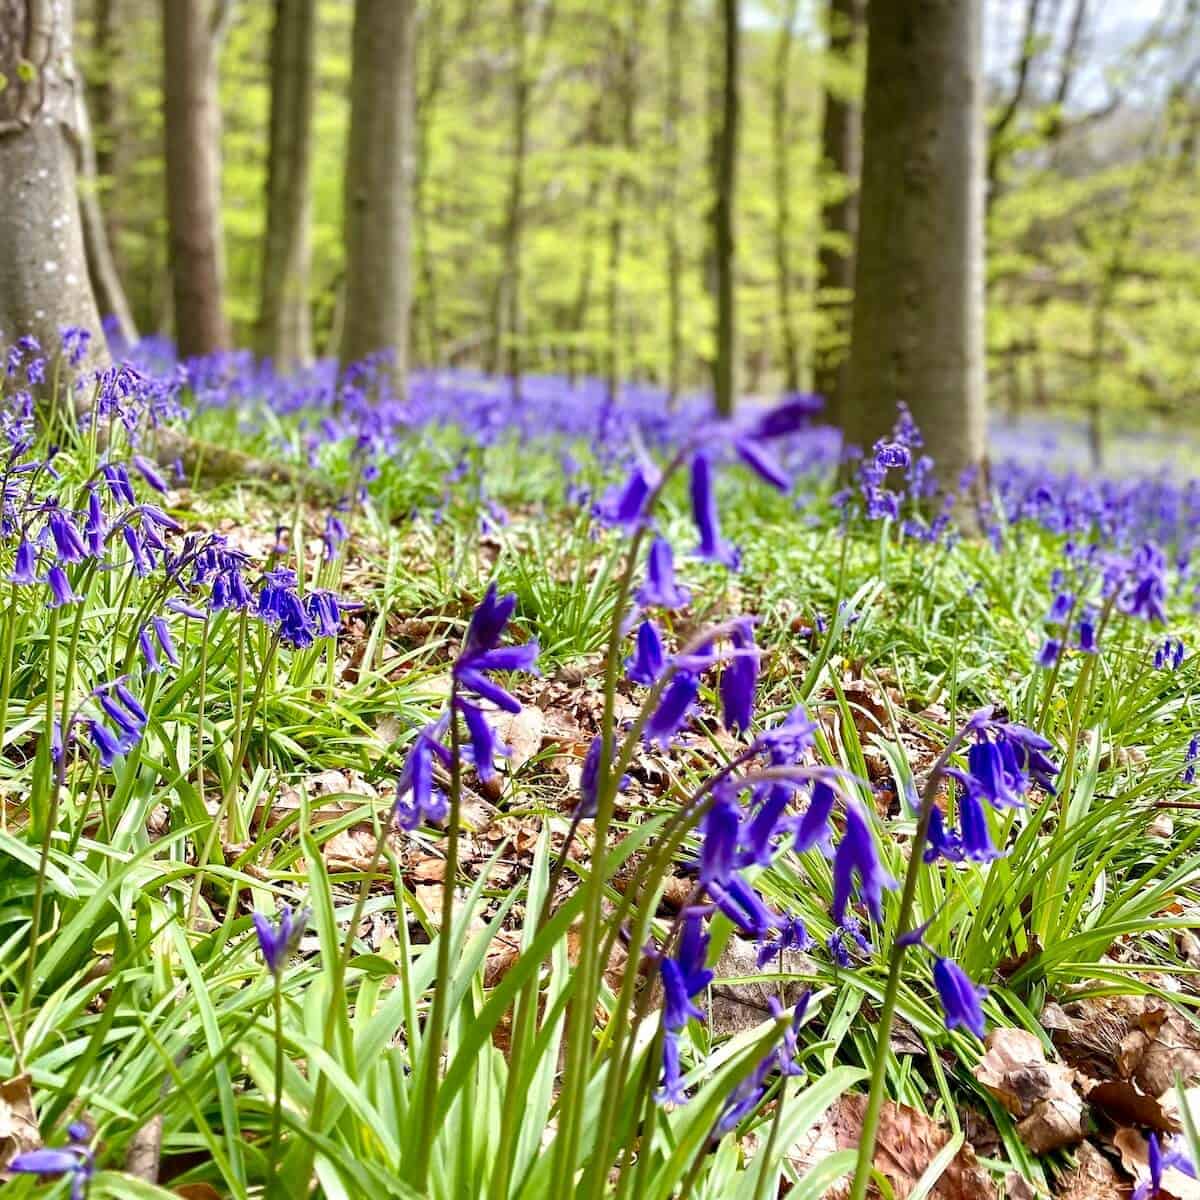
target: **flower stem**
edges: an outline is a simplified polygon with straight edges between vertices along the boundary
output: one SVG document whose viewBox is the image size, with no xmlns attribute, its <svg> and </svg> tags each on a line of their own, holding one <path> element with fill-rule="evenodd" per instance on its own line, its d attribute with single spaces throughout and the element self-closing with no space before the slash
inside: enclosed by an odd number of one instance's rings
<svg viewBox="0 0 1200 1200">
<path fill-rule="evenodd" d="M 274 1071 L 275 1086 L 266 1176 L 266 1191 L 268 1195 L 276 1194 L 280 1184 L 277 1174 L 282 1125 L 282 1102 L 284 1065 L 281 974 L 275 971 L 273 978 L 274 983 L 273 994 L 275 1048 Z"/>
</svg>

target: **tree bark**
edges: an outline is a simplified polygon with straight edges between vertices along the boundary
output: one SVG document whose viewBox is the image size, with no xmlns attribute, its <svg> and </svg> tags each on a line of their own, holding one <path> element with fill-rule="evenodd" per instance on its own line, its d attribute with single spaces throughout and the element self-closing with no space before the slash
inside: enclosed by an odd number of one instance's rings
<svg viewBox="0 0 1200 1200">
<path fill-rule="evenodd" d="M 504 367 L 515 391 L 520 390 L 521 358 L 519 342 L 521 324 L 522 246 L 526 160 L 528 149 L 529 97 L 530 88 L 528 54 L 527 0 L 511 0 L 509 20 L 513 39 L 512 112 L 512 156 L 505 210 L 501 272 L 497 280 L 493 300 L 491 361 L 490 368 L 495 373 Z"/>
<path fill-rule="evenodd" d="M 617 16 L 619 79 L 616 100 L 618 111 L 616 144 L 622 155 L 621 164 L 615 172 L 613 206 L 609 227 L 606 303 L 607 352 L 606 357 L 606 387 L 608 402 L 614 402 L 619 392 L 622 372 L 621 338 L 622 312 L 621 276 L 625 230 L 625 209 L 630 186 L 627 164 L 635 149 L 635 119 L 637 95 L 636 70 L 642 0 L 630 0 L 628 13 L 624 20 Z"/>
<path fill-rule="evenodd" d="M 799 389 L 800 357 L 792 307 L 792 278 L 789 240 L 792 226 L 791 197 L 789 91 L 791 51 L 799 0 L 788 0 L 776 44 L 772 89 L 773 174 L 775 197 L 774 237 L 778 318 L 783 356 L 785 390 L 792 393 Z"/>
<path fill-rule="evenodd" d="M 667 161 L 665 194 L 666 234 L 668 359 L 667 378 L 668 406 L 673 409 L 677 404 L 681 387 L 683 350 L 682 325 L 682 250 L 677 209 L 680 172 L 680 144 L 679 129 L 682 118 L 682 50 L 684 19 L 684 0 L 669 0 L 667 13 L 665 110 L 664 115 L 664 147 Z"/>
<path fill-rule="evenodd" d="M 271 46 L 271 105 L 266 198 L 266 229 L 264 238 L 256 348 L 259 355 L 272 358 L 279 367 L 289 368 L 312 360 L 312 335 L 308 288 L 311 257 L 310 226 L 311 197 L 310 174 L 314 63 L 315 0 L 275 0 L 275 15 Z"/>
<path fill-rule="evenodd" d="M 868 450 L 894 424 L 897 402 L 906 402 L 922 431 L 942 485 L 954 489 L 964 468 L 981 466 L 985 452 L 983 210 L 984 157 L 981 58 L 981 0 L 870 0 L 861 202 L 844 427 L 848 441 Z"/>
<path fill-rule="evenodd" d="M 77 115 L 75 135 L 80 214 L 89 276 L 99 310 L 115 327 L 115 331 L 126 347 L 137 341 L 137 329 L 113 253 L 100 199 L 100 189 L 95 146 L 84 95 L 81 89 L 77 91 Z"/>
<path fill-rule="evenodd" d="M 86 263 L 77 196 L 73 146 L 81 82 L 74 67 L 72 41 L 73 3 L 65 0 L 50 5 L 33 0 L 0 0 L 0 71 L 8 82 L 0 94 L 0 343 L 28 334 L 36 336 L 47 353 L 57 348 L 60 327 L 80 327 L 91 332 L 94 360 L 104 358 L 104 344 Z"/>
<path fill-rule="evenodd" d="M 721 128 L 717 146 L 713 235 L 716 281 L 716 351 L 714 365 L 714 401 L 717 412 L 725 417 L 731 415 L 735 407 L 737 384 L 737 335 L 735 269 L 735 211 L 737 188 L 736 178 L 740 116 L 739 90 L 740 62 L 739 0 L 722 0 L 723 71 Z"/>
<path fill-rule="evenodd" d="M 825 85 L 821 140 L 823 201 L 820 216 L 820 232 L 816 271 L 816 306 L 823 328 L 814 357 L 813 390 L 825 398 L 827 420 L 840 426 L 844 418 L 844 381 L 849 315 L 855 271 L 855 243 L 858 228 L 860 175 L 862 155 L 862 112 L 858 100 L 847 96 L 842 88 Z M 829 55 L 833 65 L 844 64 L 858 54 L 865 34 L 865 0 L 829 0 Z"/>
<path fill-rule="evenodd" d="M 177 349 L 181 359 L 227 349 L 230 334 L 224 313 L 219 130 L 220 116 L 217 89 L 217 58 L 219 22 L 224 7 L 209 0 L 163 0 L 164 116 L 168 231 Z"/>
<path fill-rule="evenodd" d="M 345 174 L 344 230 L 346 287 L 343 330 L 338 357 L 344 366 L 376 351 L 391 351 L 393 381 L 398 393 L 405 394 L 409 352 L 411 215 L 414 137 L 415 0 L 356 0 L 353 35 L 350 127 Z"/>
</svg>

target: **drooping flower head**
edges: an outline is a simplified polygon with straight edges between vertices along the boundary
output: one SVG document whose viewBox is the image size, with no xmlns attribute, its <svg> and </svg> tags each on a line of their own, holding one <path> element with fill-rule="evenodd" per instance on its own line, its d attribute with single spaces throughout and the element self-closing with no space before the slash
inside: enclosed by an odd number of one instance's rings
<svg viewBox="0 0 1200 1200">
<path fill-rule="evenodd" d="M 257 911 L 251 915 L 262 955 L 268 970 L 277 977 L 281 974 L 289 956 L 295 949 L 310 917 L 309 911 L 305 909 L 294 911 L 286 904 L 280 907 L 276 921 Z"/>
</svg>

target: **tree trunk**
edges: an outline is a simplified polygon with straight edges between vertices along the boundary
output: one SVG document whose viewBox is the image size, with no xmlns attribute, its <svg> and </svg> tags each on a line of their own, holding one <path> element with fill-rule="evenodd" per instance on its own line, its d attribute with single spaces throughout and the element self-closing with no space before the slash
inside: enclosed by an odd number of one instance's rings
<svg viewBox="0 0 1200 1200">
<path fill-rule="evenodd" d="M 683 349 L 682 328 L 682 252 L 677 209 L 680 169 L 680 147 L 679 128 L 682 117 L 682 51 L 684 12 L 684 0 L 669 0 L 667 15 L 666 48 L 666 76 L 664 130 L 664 145 L 667 162 L 665 197 L 667 254 L 668 352 L 667 386 L 668 406 L 673 409 L 677 404 L 681 386 Z"/>
<path fill-rule="evenodd" d="M 501 273 L 497 281 L 493 299 L 491 369 L 494 373 L 504 367 L 516 392 L 520 390 L 521 358 L 519 342 L 521 322 L 522 244 L 526 160 L 528 147 L 529 103 L 527 0 L 511 0 L 510 23 L 514 44 L 512 111 L 513 150 L 505 213 Z"/>
<path fill-rule="evenodd" d="M 870 0 L 861 202 L 844 427 L 848 441 L 866 449 L 892 429 L 898 402 L 906 402 L 923 434 L 943 487 L 955 488 L 964 469 L 983 464 L 985 449 L 983 211 L 984 152 L 981 59 L 981 0 Z"/>
<path fill-rule="evenodd" d="M 737 335 L 735 277 L 735 239 L 734 228 L 740 108 L 739 102 L 740 54 L 739 0 L 722 0 L 724 63 L 722 91 L 722 119 L 715 163 L 714 247 L 716 278 L 716 350 L 714 366 L 714 400 L 717 412 L 726 417 L 734 411 L 737 385 L 736 376 Z"/>
<path fill-rule="evenodd" d="M 621 277 L 625 227 L 625 211 L 630 182 L 627 164 L 635 150 L 635 117 L 637 93 L 636 65 L 642 0 L 630 0 L 629 11 L 624 20 L 616 17 L 620 70 L 616 101 L 618 108 L 618 134 L 614 141 L 622 153 L 621 164 L 615 173 L 613 207 L 609 228 L 606 306 L 607 350 L 606 389 L 609 404 L 615 401 L 619 391 L 622 372 L 621 337 L 622 315 Z"/>
<path fill-rule="evenodd" d="M 405 394 L 409 352 L 411 191 L 413 173 L 415 0 L 356 0 L 353 34 L 350 125 L 345 176 L 344 224 L 346 295 L 339 358 L 344 366 L 373 352 L 387 350 L 394 354 L 392 373 L 397 392 Z"/>
<path fill-rule="evenodd" d="M 121 0 L 95 0 L 93 59 L 97 65 L 93 76 L 88 82 L 89 101 L 95 156 L 95 172 L 99 188 L 98 193 L 106 238 L 119 279 L 123 269 L 119 240 L 121 222 L 115 206 L 106 202 L 106 191 L 117 176 L 121 138 L 118 111 L 118 95 L 115 81 L 122 72 L 124 49 L 120 31 L 123 14 Z"/>
<path fill-rule="evenodd" d="M 163 0 L 164 116 L 168 231 L 177 349 L 181 359 L 227 349 L 230 335 L 224 314 L 219 135 L 220 117 L 217 84 L 218 21 L 224 8 L 208 0 Z"/>
<path fill-rule="evenodd" d="M 278 367 L 289 368 L 312 360 L 312 333 L 308 291 L 310 260 L 310 134 L 313 99 L 315 0 L 275 0 L 275 19 L 271 44 L 271 105 L 266 200 L 266 216 L 256 348 L 259 355 L 272 358 Z"/>
<path fill-rule="evenodd" d="M 825 398 L 827 419 L 840 426 L 844 420 L 844 378 L 849 316 L 855 269 L 854 250 L 858 227 L 862 113 L 860 103 L 838 86 L 825 85 L 821 140 L 822 153 L 820 230 L 816 282 L 816 308 L 822 319 L 822 332 L 818 340 L 814 364 L 814 390 Z M 829 55 L 835 66 L 857 56 L 865 34 L 865 0 L 829 0 Z"/>
<path fill-rule="evenodd" d="M 0 70 L 8 84 L 0 93 L 0 341 L 9 342 L 25 334 L 35 335 L 48 353 L 57 348 L 60 328 L 71 325 L 90 331 L 95 362 L 106 356 L 99 319 L 89 281 L 76 190 L 75 158 L 72 145 L 78 113 L 77 92 L 80 86 L 72 54 L 73 3 L 67 0 L 48 5 L 30 0 L 4 0 L 0 5 Z"/>
<path fill-rule="evenodd" d="M 75 137 L 80 212 L 89 276 L 99 311 L 115 325 L 115 331 L 126 347 L 137 341 L 137 330 L 113 254 L 100 200 L 99 184 L 95 146 L 83 91 L 78 89 Z"/>
<path fill-rule="evenodd" d="M 776 45 L 772 92 L 773 171 L 775 195 L 775 214 L 774 235 L 777 299 L 784 372 L 784 388 L 789 392 L 798 391 L 800 374 L 799 348 L 792 309 L 792 285 L 789 239 L 792 225 L 791 200 L 789 93 L 791 51 L 799 0 L 788 0 Z"/>
</svg>

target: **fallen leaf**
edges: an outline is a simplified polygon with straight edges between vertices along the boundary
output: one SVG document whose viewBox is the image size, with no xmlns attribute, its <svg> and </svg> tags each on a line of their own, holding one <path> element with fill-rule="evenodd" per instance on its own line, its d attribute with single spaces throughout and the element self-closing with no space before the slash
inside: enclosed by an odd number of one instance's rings
<svg viewBox="0 0 1200 1200">
<path fill-rule="evenodd" d="M 546 727 L 546 716 L 538 706 L 527 705 L 519 712 L 510 716 L 506 713 L 495 725 L 500 739 L 508 745 L 508 771 L 513 774 L 538 754 L 541 749 Z"/>
<path fill-rule="evenodd" d="M 1026 1178 L 1015 1171 L 1010 1171 L 1005 1174 L 1004 1185 L 1004 1194 L 1005 1200 L 1037 1200 L 1037 1193 L 1032 1185 Z"/>
<path fill-rule="evenodd" d="M 1041 1040 L 1024 1030 L 1002 1027 L 991 1030 L 985 1043 L 986 1053 L 974 1069 L 975 1078 L 1011 1113 L 1018 1118 L 1017 1131 L 1025 1145 L 1038 1154 L 1076 1143 L 1083 1138 L 1084 1104 L 1074 1087 L 1074 1073 L 1063 1064 L 1048 1061 Z"/>
<path fill-rule="evenodd" d="M 1059 1200 L 1127 1200 L 1127 1189 L 1123 1186 L 1116 1170 L 1106 1157 L 1089 1142 L 1084 1142 L 1076 1152 L 1076 1167 L 1063 1177 L 1060 1183 Z"/>
<path fill-rule="evenodd" d="M 886 1178 L 897 1200 L 908 1197 L 936 1155 L 950 1139 L 950 1131 L 914 1109 L 886 1101 L 881 1114 L 873 1166 Z M 822 1121 L 797 1146 L 793 1162 L 804 1171 L 838 1150 L 858 1148 L 867 1098 L 860 1093 L 844 1095 L 827 1111 Z M 938 1200 L 996 1200 L 997 1190 L 988 1172 L 978 1164 L 973 1148 L 965 1142 L 928 1194 Z M 835 1200 L 848 1194 L 848 1185 L 842 1184 L 826 1192 L 826 1200 Z M 873 1185 L 868 1195 L 878 1200 L 879 1192 Z"/>
<path fill-rule="evenodd" d="M 0 1166 L 6 1166 L 17 1154 L 40 1147 L 42 1143 L 39 1129 L 34 1112 L 31 1094 L 31 1078 L 27 1073 L 9 1079 L 0 1085 Z"/>
</svg>

